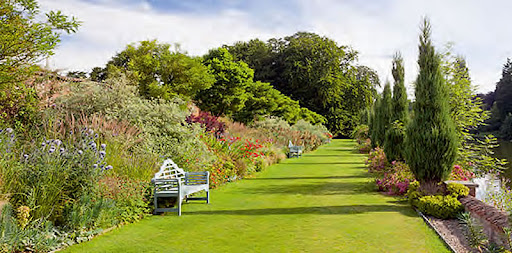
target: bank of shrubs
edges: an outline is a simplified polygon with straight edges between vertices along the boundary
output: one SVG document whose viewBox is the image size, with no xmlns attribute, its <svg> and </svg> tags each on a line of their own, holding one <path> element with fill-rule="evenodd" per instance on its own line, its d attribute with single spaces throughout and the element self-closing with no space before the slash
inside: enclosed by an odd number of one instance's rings
<svg viewBox="0 0 512 253">
<path fill-rule="evenodd" d="M 106 229 L 139 220 L 152 213 L 152 186 L 149 181 L 165 158 L 171 158 L 181 167 L 189 171 L 211 171 L 210 186 L 214 188 L 231 181 L 241 179 L 285 158 L 289 140 L 311 151 L 332 137 L 325 127 L 299 120 L 294 126 L 277 117 L 263 118 L 249 126 L 199 110 L 192 102 L 177 98 L 164 100 L 142 98 L 133 84 L 121 75 L 102 83 L 84 82 L 62 85 L 67 90 L 53 99 L 51 104 L 42 107 L 40 121 L 27 132 L 17 132 L 5 126 L 0 133 L 0 183 L 2 196 L 8 203 L 3 206 L 0 218 L 0 251 L 5 252 L 19 252 L 30 251 L 45 252 L 88 240 Z"/>
</svg>

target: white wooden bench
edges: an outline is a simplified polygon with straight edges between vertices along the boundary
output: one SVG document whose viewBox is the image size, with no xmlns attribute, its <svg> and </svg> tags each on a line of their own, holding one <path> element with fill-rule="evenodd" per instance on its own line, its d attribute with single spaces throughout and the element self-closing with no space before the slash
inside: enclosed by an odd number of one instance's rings
<svg viewBox="0 0 512 253">
<path fill-rule="evenodd" d="M 181 215 L 181 208 L 183 200 L 189 201 L 190 200 L 205 200 L 209 204 L 209 172 L 186 172 L 175 164 L 171 159 L 166 159 L 162 165 L 151 181 L 154 183 L 154 214 L 165 212 L 177 212 L 180 217 Z M 172 198 L 170 197 L 176 198 L 176 202 L 173 208 L 158 208 L 158 198 Z M 189 197 L 189 195 L 202 191 L 206 191 L 206 197 Z"/>
<path fill-rule="evenodd" d="M 304 146 L 299 146 L 293 145 L 293 144 L 290 140 L 288 146 L 289 150 L 288 154 L 288 158 L 290 158 L 294 156 L 298 158 L 299 157 L 302 155 L 303 147 Z"/>
</svg>

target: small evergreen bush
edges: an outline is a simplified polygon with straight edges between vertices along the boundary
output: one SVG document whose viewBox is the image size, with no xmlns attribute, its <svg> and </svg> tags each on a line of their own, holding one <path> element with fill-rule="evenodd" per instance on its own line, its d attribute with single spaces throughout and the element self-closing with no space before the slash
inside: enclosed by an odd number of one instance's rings
<svg viewBox="0 0 512 253">
<path fill-rule="evenodd" d="M 457 198 L 451 195 L 445 195 L 447 196 L 439 195 L 429 195 L 418 198 L 415 202 L 415 205 L 422 213 L 443 219 L 455 218 L 459 214 L 464 211 L 464 208 Z"/>
<path fill-rule="evenodd" d="M 458 199 L 467 196 L 469 193 L 469 188 L 461 184 L 455 183 L 448 183 L 447 186 L 447 193 L 452 196 Z"/>
</svg>

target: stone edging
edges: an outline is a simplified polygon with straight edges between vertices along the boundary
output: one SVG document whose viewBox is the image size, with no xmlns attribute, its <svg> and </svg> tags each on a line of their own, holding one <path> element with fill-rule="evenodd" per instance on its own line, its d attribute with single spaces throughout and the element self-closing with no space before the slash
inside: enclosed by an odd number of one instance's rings
<svg viewBox="0 0 512 253">
<path fill-rule="evenodd" d="M 438 236 L 448 248 L 451 252 L 456 253 L 458 252 L 445 240 L 445 239 L 442 235 L 437 229 L 424 214 L 419 211 L 418 209 L 414 208 L 414 209 L 422 218 L 429 227 L 435 231 Z"/>
</svg>

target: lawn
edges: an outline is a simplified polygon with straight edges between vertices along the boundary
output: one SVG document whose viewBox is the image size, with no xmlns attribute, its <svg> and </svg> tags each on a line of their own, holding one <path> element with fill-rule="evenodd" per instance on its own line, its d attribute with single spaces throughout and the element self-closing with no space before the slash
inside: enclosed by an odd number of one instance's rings
<svg viewBox="0 0 512 253">
<path fill-rule="evenodd" d="M 163 216 L 152 216 L 134 224 L 127 225 L 85 243 L 68 248 L 65 252 L 449 252 L 438 237 L 424 223 L 411 207 L 397 198 L 383 195 L 374 191 L 372 179 L 365 169 L 364 162 L 365 156 L 354 152 L 354 141 L 346 140 L 333 140 L 332 144 L 325 145 L 299 159 L 288 159 L 281 163 L 270 167 L 255 177 L 229 184 L 211 192 L 211 204 L 191 203 L 183 205 L 183 216 L 177 217 L 174 213 Z"/>
</svg>

